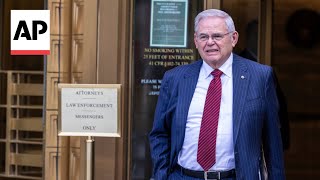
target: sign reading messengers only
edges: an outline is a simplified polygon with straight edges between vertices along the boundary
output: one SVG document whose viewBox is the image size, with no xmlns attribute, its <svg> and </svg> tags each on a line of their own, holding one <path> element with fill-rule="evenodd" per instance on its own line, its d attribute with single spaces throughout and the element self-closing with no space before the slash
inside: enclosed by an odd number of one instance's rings
<svg viewBox="0 0 320 180">
<path fill-rule="evenodd" d="M 120 137 L 120 104 L 121 84 L 58 84 L 59 92 L 59 117 L 58 132 L 59 136 L 80 136 L 113 137 Z"/>
</svg>

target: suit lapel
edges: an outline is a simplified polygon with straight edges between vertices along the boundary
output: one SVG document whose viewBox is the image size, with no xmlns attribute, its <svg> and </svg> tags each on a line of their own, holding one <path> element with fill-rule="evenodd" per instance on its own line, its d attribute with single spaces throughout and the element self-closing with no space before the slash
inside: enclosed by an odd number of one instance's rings
<svg viewBox="0 0 320 180">
<path fill-rule="evenodd" d="M 179 83 L 179 93 L 177 105 L 177 119 L 179 119 L 178 124 L 179 122 L 179 127 L 181 127 L 181 129 L 183 137 L 180 138 L 180 143 L 179 141 L 178 147 L 181 147 L 183 142 L 185 129 L 186 127 L 186 122 L 190 104 L 195 90 L 199 75 L 200 69 L 202 64 L 202 60 L 200 60 L 189 66 L 189 69 L 186 70 Z"/>
<path fill-rule="evenodd" d="M 244 61 L 241 60 L 240 57 L 234 54 L 233 67 L 232 69 L 233 73 L 233 130 L 234 144 L 236 144 L 239 130 L 240 128 L 242 117 L 243 108 L 245 104 L 245 102 L 250 76 L 248 72 L 247 71 L 247 67 Z"/>
</svg>

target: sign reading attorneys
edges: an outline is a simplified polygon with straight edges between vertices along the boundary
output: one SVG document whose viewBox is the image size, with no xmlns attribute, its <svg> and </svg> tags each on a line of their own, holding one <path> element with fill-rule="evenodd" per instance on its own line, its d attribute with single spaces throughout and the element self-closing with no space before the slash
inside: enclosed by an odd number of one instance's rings
<svg viewBox="0 0 320 180">
<path fill-rule="evenodd" d="M 60 136 L 96 136 L 119 137 L 120 135 L 119 129 L 120 101 L 120 84 L 105 85 L 97 84 L 92 85 L 86 84 L 59 84 L 59 110 L 60 114 L 59 133 Z"/>
</svg>

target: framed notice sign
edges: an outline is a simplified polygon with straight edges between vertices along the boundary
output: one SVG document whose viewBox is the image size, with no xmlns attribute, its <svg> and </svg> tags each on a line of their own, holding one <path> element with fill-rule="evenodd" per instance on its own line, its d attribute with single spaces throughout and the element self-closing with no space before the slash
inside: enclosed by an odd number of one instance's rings
<svg viewBox="0 0 320 180">
<path fill-rule="evenodd" d="M 59 92 L 59 117 L 58 132 L 59 136 L 95 136 L 116 137 L 120 137 L 120 98 L 121 84 L 58 84 Z"/>
<path fill-rule="evenodd" d="M 152 0 L 151 5 L 151 11 L 150 34 L 150 45 L 151 47 L 155 46 L 160 47 L 186 47 L 187 43 L 186 44 L 187 38 L 187 28 L 188 6 L 188 0 Z"/>
</svg>

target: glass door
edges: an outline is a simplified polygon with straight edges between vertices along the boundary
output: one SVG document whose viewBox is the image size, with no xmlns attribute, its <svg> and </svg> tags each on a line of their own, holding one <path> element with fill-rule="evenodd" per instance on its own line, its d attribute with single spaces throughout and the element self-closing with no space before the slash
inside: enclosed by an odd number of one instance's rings
<svg viewBox="0 0 320 180">
<path fill-rule="evenodd" d="M 260 5 L 259 0 L 229 0 L 227 1 L 222 1 L 221 9 L 228 13 L 233 19 L 235 24 L 235 27 L 239 34 L 239 39 L 234 51 L 237 54 L 246 58 L 256 61 L 258 61 L 258 55 L 259 25 L 262 22 L 259 22 L 259 13 Z"/>
<path fill-rule="evenodd" d="M 152 127 L 154 112 L 161 84 L 161 81 L 165 71 L 180 65 L 192 63 L 199 58 L 193 41 L 194 25 L 194 19 L 198 12 L 202 11 L 204 6 L 204 1 L 192 0 L 135 0 L 134 7 L 133 45 L 134 55 L 134 71 L 133 80 L 134 84 L 133 91 L 133 116 L 131 140 L 132 148 L 131 179 L 135 180 L 152 179 L 152 169 L 148 139 L 148 135 Z"/>
</svg>

